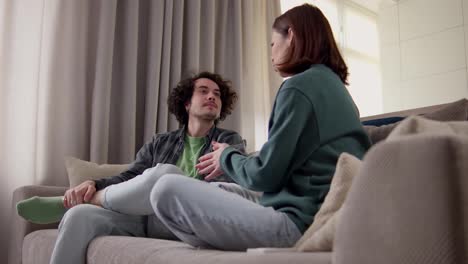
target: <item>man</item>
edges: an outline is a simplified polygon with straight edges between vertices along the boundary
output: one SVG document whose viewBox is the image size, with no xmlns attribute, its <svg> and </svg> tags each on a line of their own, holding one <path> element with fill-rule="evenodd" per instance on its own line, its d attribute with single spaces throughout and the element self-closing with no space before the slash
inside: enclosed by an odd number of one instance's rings
<svg viewBox="0 0 468 264">
<path fill-rule="evenodd" d="M 50 205 L 59 200 L 64 212 L 54 212 L 54 217 L 60 216 L 68 209 L 59 226 L 60 231 L 53 251 L 51 263 L 84 263 L 88 244 L 94 237 L 106 235 L 125 235 L 176 239 L 152 212 L 132 215 L 119 213 L 118 209 L 113 208 L 109 205 L 104 206 L 106 193 L 118 193 L 122 197 L 128 197 L 132 195 L 131 190 L 125 190 L 124 183 L 141 181 L 155 174 L 181 173 L 202 180 L 195 167 L 199 157 L 212 151 L 212 142 L 219 142 L 237 146 L 239 150 L 244 151 L 244 144 L 242 138 L 235 132 L 218 128 L 217 123 L 231 113 L 237 97 L 235 92 L 231 89 L 230 82 L 223 80 L 220 75 L 207 72 L 203 72 L 193 77 L 183 80 L 173 89 L 168 99 L 168 104 L 170 112 L 175 115 L 182 127 L 175 131 L 156 135 L 139 150 L 135 160 L 126 171 L 116 176 L 95 180 L 86 181 L 75 187 L 67 190 L 63 198 L 40 198 L 36 197 L 19 203 L 17 208 L 20 215 L 33 222 L 35 217 L 25 213 L 31 208 L 41 206 L 45 209 L 55 207 Z M 138 204 L 129 204 L 128 208 L 138 208 Z M 160 164 L 172 164 L 178 167 L 165 167 Z M 80 205 L 84 203 L 89 203 L 100 206 Z M 146 197 L 140 197 L 142 202 L 146 201 Z M 53 217 L 47 221 L 41 222 L 53 222 Z M 142 183 L 151 187 L 146 181 Z M 51 200 L 47 206 L 47 199 Z M 220 181 L 226 181 L 226 177 Z"/>
<path fill-rule="evenodd" d="M 86 181 L 76 187 L 69 190 L 65 193 L 64 200 L 65 207 L 69 208 L 84 202 L 93 202 L 91 199 L 97 190 L 101 190 L 110 185 L 126 181 L 138 175 L 142 174 L 145 169 L 153 167 L 160 163 L 177 165 L 186 175 L 200 179 L 195 166 L 199 157 L 212 151 L 211 142 L 215 141 L 236 145 L 244 152 L 244 147 L 241 137 L 235 132 L 217 128 L 216 125 L 219 120 L 224 120 L 231 112 L 237 97 L 236 93 L 231 90 L 230 82 L 223 80 L 220 75 L 204 72 L 193 77 L 182 81 L 172 90 L 168 100 L 169 111 L 174 114 L 183 128 L 169 133 L 155 135 L 151 142 L 147 143 L 139 152 L 136 159 L 127 171 L 117 176 L 93 181 Z M 228 181 L 229 178 L 222 178 L 221 181 Z M 97 194 L 97 198 L 102 192 Z"/>
</svg>

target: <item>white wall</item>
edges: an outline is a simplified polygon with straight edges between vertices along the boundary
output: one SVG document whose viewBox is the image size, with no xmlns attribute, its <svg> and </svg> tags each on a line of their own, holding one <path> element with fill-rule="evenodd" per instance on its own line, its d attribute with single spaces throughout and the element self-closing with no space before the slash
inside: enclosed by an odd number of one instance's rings
<svg viewBox="0 0 468 264">
<path fill-rule="evenodd" d="M 389 0 L 383 0 L 380 5 L 378 14 L 379 18 L 383 96 L 383 111 L 387 112 L 449 102 L 468 96 L 467 66 L 468 56 L 468 0 L 401 0 L 396 2 Z"/>
</svg>

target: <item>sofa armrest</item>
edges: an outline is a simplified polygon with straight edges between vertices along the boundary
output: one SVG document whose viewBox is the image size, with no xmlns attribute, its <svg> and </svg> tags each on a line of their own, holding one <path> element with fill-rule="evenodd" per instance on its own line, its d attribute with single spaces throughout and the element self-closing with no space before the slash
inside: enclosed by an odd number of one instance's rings
<svg viewBox="0 0 468 264">
<path fill-rule="evenodd" d="M 468 137 L 441 135 L 416 135 L 379 143 L 366 154 L 360 172 L 354 180 L 343 207 L 338 221 L 334 247 L 334 264 L 383 264 L 406 263 L 418 264 L 429 263 L 442 263 L 447 264 L 468 263 L 468 162 Z"/>
<path fill-rule="evenodd" d="M 18 187 L 13 193 L 11 215 L 10 230 L 11 228 L 9 247 L 9 264 L 21 264 L 21 259 L 23 239 L 26 235 L 37 230 L 44 229 L 54 229 L 58 227 L 58 223 L 43 225 L 34 224 L 26 221 L 17 214 L 16 207 L 16 203 L 22 200 L 35 196 L 61 196 L 69 188 L 65 187 L 46 186 L 34 185 Z"/>
</svg>

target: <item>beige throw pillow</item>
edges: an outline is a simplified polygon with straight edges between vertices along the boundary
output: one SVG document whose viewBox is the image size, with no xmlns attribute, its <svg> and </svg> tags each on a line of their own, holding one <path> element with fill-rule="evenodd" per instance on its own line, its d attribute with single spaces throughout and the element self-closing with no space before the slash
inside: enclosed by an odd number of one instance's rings
<svg viewBox="0 0 468 264">
<path fill-rule="evenodd" d="M 296 243 L 295 248 L 299 251 L 331 251 L 333 246 L 333 238 L 334 238 L 336 222 L 338 218 L 339 210 L 342 206 L 344 202 L 349 189 L 350 189 L 353 178 L 358 174 L 362 161 L 347 153 L 342 153 L 339 158 L 337 163 L 336 170 L 331 183 L 330 190 L 326 197 L 311 226 L 306 231 L 299 241 Z"/>
<path fill-rule="evenodd" d="M 72 157 L 65 157 L 65 164 L 70 184 L 70 187 L 74 187 L 87 180 L 94 180 L 105 177 L 117 175 L 126 170 L 129 166 L 129 164 L 103 164 L 101 165 L 94 163 L 82 160 Z"/>
</svg>

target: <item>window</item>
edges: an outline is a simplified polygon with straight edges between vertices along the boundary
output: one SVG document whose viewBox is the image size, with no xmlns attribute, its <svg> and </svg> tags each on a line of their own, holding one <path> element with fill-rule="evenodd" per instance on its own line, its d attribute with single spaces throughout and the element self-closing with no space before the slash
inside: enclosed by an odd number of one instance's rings
<svg viewBox="0 0 468 264">
<path fill-rule="evenodd" d="M 281 0 L 281 9 L 283 13 L 292 7 L 306 3 L 310 3 L 320 8 L 329 21 L 331 26 L 336 40 L 347 64 L 350 72 L 348 88 L 355 102 L 359 108 L 361 116 L 368 116 L 382 113 L 382 106 L 383 102 L 382 95 L 380 67 L 377 15 L 373 12 L 351 1 L 345 0 Z"/>
</svg>

